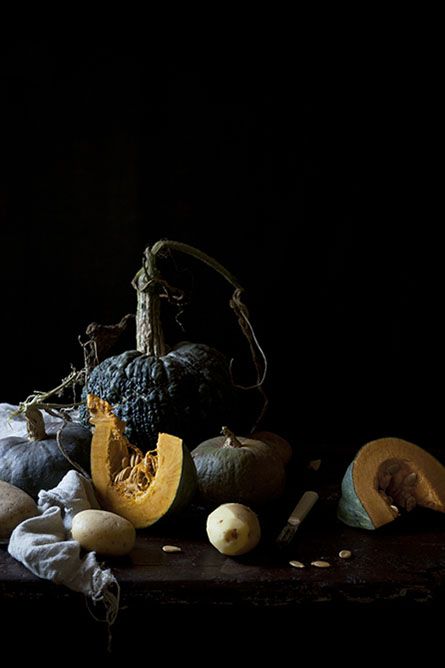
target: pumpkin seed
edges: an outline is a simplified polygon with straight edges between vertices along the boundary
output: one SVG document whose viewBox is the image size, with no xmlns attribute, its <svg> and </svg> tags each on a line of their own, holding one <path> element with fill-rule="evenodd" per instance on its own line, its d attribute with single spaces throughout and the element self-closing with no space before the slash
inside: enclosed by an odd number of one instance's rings
<svg viewBox="0 0 445 668">
<path fill-rule="evenodd" d="M 291 560 L 290 562 L 289 560 L 289 565 L 295 568 L 301 569 L 305 568 L 305 564 L 297 560 Z"/>
<path fill-rule="evenodd" d="M 133 467 L 139 464 L 141 460 L 141 458 L 139 454 L 132 454 L 130 460 L 130 465 Z"/>
<path fill-rule="evenodd" d="M 147 475 L 151 477 L 155 475 L 156 474 L 157 466 L 157 461 L 153 455 L 149 452 L 148 451 L 143 460 Z"/>
<path fill-rule="evenodd" d="M 410 486 L 414 485 L 417 481 L 417 474 L 416 472 L 412 472 L 404 478 L 403 483 L 406 486 Z"/>
<path fill-rule="evenodd" d="M 352 554 L 351 550 L 345 549 L 340 550 L 340 551 L 338 556 L 342 559 L 347 559 L 351 558 Z"/>
<path fill-rule="evenodd" d="M 121 462 L 121 468 L 124 469 L 128 467 L 130 462 L 128 457 L 124 457 Z"/>
<path fill-rule="evenodd" d="M 171 545 L 164 545 L 162 548 L 163 551 L 167 553 L 177 553 L 182 552 L 182 549 L 180 547 Z"/>
<path fill-rule="evenodd" d="M 316 567 L 319 568 L 328 568 L 332 565 L 328 562 L 323 560 L 316 560 L 311 562 L 311 565 Z"/>
<path fill-rule="evenodd" d="M 132 470 L 130 466 L 127 466 L 127 467 L 120 471 L 115 478 L 115 482 L 120 482 L 128 478 Z"/>
<path fill-rule="evenodd" d="M 400 514 L 398 507 L 392 504 L 390 506 L 391 510 L 398 515 Z"/>
<path fill-rule="evenodd" d="M 144 471 L 140 470 L 138 470 L 137 483 L 139 489 L 141 490 L 145 490 L 149 485 L 149 481 Z"/>
</svg>

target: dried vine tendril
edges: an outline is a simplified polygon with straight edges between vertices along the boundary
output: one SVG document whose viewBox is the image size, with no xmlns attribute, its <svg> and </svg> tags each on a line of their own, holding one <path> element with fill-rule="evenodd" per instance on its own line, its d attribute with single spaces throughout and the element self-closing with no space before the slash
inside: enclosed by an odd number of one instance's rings
<svg viewBox="0 0 445 668">
<path fill-rule="evenodd" d="M 19 403 L 18 408 L 10 415 L 13 417 L 23 414 L 25 417 L 28 435 L 31 441 L 38 441 L 43 440 L 47 437 L 45 425 L 41 410 L 52 416 L 63 420 L 63 424 L 56 433 L 56 440 L 58 448 L 65 459 L 76 469 L 86 477 L 90 477 L 86 471 L 76 462 L 71 459 L 63 446 L 61 437 L 64 429 L 68 423 L 72 421 L 71 416 L 68 411 L 79 407 L 82 403 L 75 400 L 75 391 L 77 385 L 83 385 L 85 381 L 85 370 L 77 371 L 74 368 L 69 375 L 62 380 L 60 384 L 51 390 L 47 391 L 36 391 L 27 397 L 24 401 Z M 60 396 L 70 387 L 73 392 L 73 402 L 64 404 L 60 403 L 48 402 L 48 399 L 54 396 Z"/>
</svg>

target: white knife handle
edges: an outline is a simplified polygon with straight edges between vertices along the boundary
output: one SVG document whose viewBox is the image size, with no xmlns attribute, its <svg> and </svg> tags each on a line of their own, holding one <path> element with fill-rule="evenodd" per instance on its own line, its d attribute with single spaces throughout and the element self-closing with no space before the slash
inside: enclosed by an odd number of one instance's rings
<svg viewBox="0 0 445 668">
<path fill-rule="evenodd" d="M 320 496 L 314 491 L 306 491 L 302 496 L 298 503 L 294 509 L 288 520 L 288 524 L 290 524 L 293 526 L 298 526 L 304 519 L 310 511 Z"/>
</svg>

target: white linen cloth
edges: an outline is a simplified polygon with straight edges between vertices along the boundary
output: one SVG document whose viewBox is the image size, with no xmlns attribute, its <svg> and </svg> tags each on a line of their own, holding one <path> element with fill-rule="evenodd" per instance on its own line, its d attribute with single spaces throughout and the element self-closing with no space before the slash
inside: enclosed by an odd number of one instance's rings
<svg viewBox="0 0 445 668">
<path fill-rule="evenodd" d="M 99 508 L 91 482 L 75 470 L 70 470 L 54 489 L 40 491 L 38 498 L 38 508 L 41 514 L 24 521 L 15 528 L 10 538 L 8 552 L 37 576 L 66 586 L 74 591 L 83 593 L 94 602 L 104 602 L 106 617 L 105 621 L 112 625 L 117 615 L 119 604 L 119 586 L 110 569 L 103 569 L 98 563 L 94 552 L 88 552 L 85 556 L 81 556 L 80 544 L 71 537 L 72 518 L 82 510 Z"/>
</svg>

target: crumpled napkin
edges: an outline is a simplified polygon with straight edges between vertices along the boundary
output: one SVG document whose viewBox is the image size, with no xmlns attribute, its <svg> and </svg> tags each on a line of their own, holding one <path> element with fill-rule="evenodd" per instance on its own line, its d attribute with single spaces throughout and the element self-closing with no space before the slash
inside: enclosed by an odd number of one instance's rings
<svg viewBox="0 0 445 668">
<path fill-rule="evenodd" d="M 119 606 L 119 586 L 110 569 L 103 569 L 98 563 L 94 552 L 89 552 L 82 558 L 80 544 L 71 538 L 71 529 L 73 517 L 82 510 L 99 508 L 91 482 L 75 470 L 70 470 L 54 489 L 40 491 L 38 498 L 38 508 L 41 514 L 24 521 L 15 528 L 10 538 L 8 552 L 37 576 L 66 586 L 74 591 L 83 593 L 95 603 L 104 602 L 106 612 L 106 621 L 111 625 L 115 620 Z"/>
</svg>

